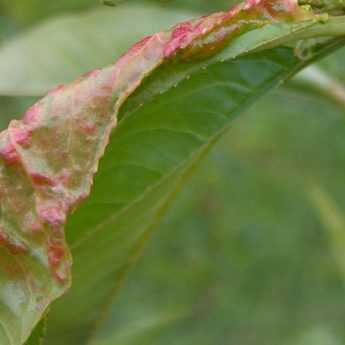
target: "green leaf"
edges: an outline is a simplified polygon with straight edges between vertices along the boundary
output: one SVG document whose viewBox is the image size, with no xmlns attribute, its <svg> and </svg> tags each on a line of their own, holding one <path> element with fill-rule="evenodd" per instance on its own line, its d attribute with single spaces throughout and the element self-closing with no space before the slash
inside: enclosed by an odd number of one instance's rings
<svg viewBox="0 0 345 345">
<path fill-rule="evenodd" d="M 74 259 L 73 271 L 74 283 L 68 294 L 53 306 L 50 316 L 47 344 L 84 344 L 97 335 L 97 328 L 106 317 L 108 308 L 124 277 L 140 252 L 153 226 L 157 223 L 174 195 L 194 166 L 228 128 L 230 120 L 268 90 L 282 82 L 306 65 L 335 46 L 333 40 L 314 47 L 312 58 L 303 61 L 294 51 L 293 42 L 297 39 L 321 35 L 344 34 L 342 19 L 323 24 L 324 19 L 285 1 L 276 3 L 251 1 L 225 12 L 183 23 L 172 30 L 147 37 L 133 47 L 113 65 L 83 76 L 70 85 L 58 87 L 29 109 L 22 121 L 13 121 L 0 137 L 2 204 L 1 234 L 3 263 L 0 281 L 3 332 L 0 337 L 4 344 L 16 345 L 25 341 L 49 304 L 69 288 L 71 281 L 71 255 L 65 240 L 64 227 L 67 217 L 90 192 L 94 173 L 98 170 L 91 196 L 68 220 L 67 235 Z M 106 147 L 107 151 L 98 168 L 98 163 Z"/>
<path fill-rule="evenodd" d="M 286 48 L 240 58 L 236 60 L 208 66 L 206 70 L 201 66 L 192 72 L 185 72 L 188 67 L 194 69 L 196 64 L 183 66 L 185 80 L 180 80 L 176 88 L 176 65 L 167 66 L 145 82 L 137 93 L 125 107 L 121 116 L 123 120 L 115 132 L 96 178 L 94 190 L 89 200 L 71 217 L 67 230 L 74 257 L 74 286 L 65 298 L 57 302 L 52 311 L 49 344 L 58 344 L 59 329 L 68 329 L 63 341 L 68 344 L 86 342 L 93 330 L 91 325 L 104 316 L 117 291 L 123 276 L 128 270 L 155 223 L 191 168 L 213 144 L 233 116 L 243 110 L 265 91 L 283 80 L 305 63 L 296 59 L 291 49 Z M 156 100 L 154 96 L 166 85 L 168 89 Z M 97 252 L 97 260 L 88 259 L 89 252 Z M 242 41 L 238 49 L 247 50 Z M 66 313 L 72 304 L 73 312 Z M 88 304 L 81 303 L 83 299 L 88 299 Z M 230 46 L 227 54 L 234 52 Z M 135 105 L 144 104 L 138 110 Z M 154 99 L 147 102 L 147 97 Z M 127 109 L 133 107 L 135 111 Z M 89 319 L 82 316 L 91 316 Z M 97 209 L 98 215 L 93 211 Z"/>
<path fill-rule="evenodd" d="M 151 339 L 134 338 L 130 345 L 156 344 L 201 345 L 224 344 L 224 332 L 231 335 L 231 343 L 249 345 L 291 343 L 299 333 L 321 325 L 330 330 L 342 343 L 343 338 L 343 317 L 345 309 L 342 303 L 344 292 L 343 280 L 337 269 L 317 211 L 311 208 L 305 194 L 311 182 L 328 189 L 337 200 L 339 211 L 344 213 L 344 190 L 343 186 L 345 125 L 344 111 L 318 95 L 301 93 L 281 87 L 265 95 L 231 124 L 231 128 L 198 167 L 147 244 L 144 255 L 129 275 L 101 331 L 104 339 L 110 339 L 124 329 L 154 315 L 172 312 L 179 308 L 190 311 L 191 316 L 153 335 Z M 248 337 L 248 326 L 255 337 Z M 295 315 L 287 321 L 287 315 Z M 341 53 L 342 48 L 331 56 Z"/>
<path fill-rule="evenodd" d="M 37 325 L 27 341 L 26 341 L 25 345 L 42 345 L 46 331 L 46 319 L 47 317 L 46 316 L 42 318 L 38 325 Z"/>
</svg>

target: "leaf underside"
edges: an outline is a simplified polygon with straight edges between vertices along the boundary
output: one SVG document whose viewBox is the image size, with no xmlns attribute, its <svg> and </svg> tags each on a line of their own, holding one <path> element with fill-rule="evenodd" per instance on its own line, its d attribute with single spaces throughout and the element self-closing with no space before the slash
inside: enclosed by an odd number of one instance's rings
<svg viewBox="0 0 345 345">
<path fill-rule="evenodd" d="M 226 130 L 232 118 L 254 102 L 258 97 L 285 80 L 316 58 L 336 45 L 331 40 L 313 48 L 313 57 L 301 60 L 291 43 L 300 35 L 320 25 L 319 17 L 297 6 L 292 2 L 249 1 L 231 10 L 177 25 L 172 30 L 147 37 L 133 47 L 113 65 L 87 74 L 67 86 L 59 86 L 27 111 L 22 121 L 12 121 L 7 129 L 0 134 L 0 157 L 1 218 L 0 231 L 1 252 L 0 293 L 0 344 L 23 344 L 50 303 L 69 289 L 71 284 L 71 251 L 73 255 L 73 285 L 67 294 L 52 306 L 48 322 L 47 344 L 91 344 L 97 341 L 97 327 L 106 316 L 107 310 L 125 274 L 134 262 L 154 224 L 158 221 L 169 202 L 192 168 Z"/>
</svg>

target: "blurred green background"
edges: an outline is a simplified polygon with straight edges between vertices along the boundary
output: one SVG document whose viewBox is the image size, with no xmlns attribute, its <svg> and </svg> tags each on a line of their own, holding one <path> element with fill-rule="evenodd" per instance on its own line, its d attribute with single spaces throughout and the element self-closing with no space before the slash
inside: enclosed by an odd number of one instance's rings
<svg viewBox="0 0 345 345">
<path fill-rule="evenodd" d="M 135 270 L 130 274 L 112 311 L 112 315 L 103 330 L 104 344 L 115 345 L 275 345 L 334 345 L 345 344 L 345 124 L 345 104 L 330 89 L 320 90 L 320 79 L 313 80 L 314 85 L 308 85 L 300 78 L 273 92 L 235 120 L 231 129 L 198 168 L 154 234 Z M 1 60 L 1 47 L 33 27 L 54 20 L 56 16 L 78 15 L 87 11 L 98 11 L 102 6 L 98 0 L 0 0 L 0 64 Z M 152 0 L 155 6 L 198 13 L 229 7 L 229 0 Z M 345 84 L 345 50 L 343 49 L 318 64 L 318 72 L 339 86 Z M 19 117 L 22 111 L 34 101 L 34 97 L 0 97 L 0 123 L 3 128 L 11 117 Z M 100 54 L 98 62 L 103 63 L 105 57 Z M 127 31 L 133 26 L 129 18 Z M 111 41 L 108 46 L 116 46 L 117 42 Z M 106 11 L 118 11 L 117 6 Z M 45 42 L 41 42 L 41 49 L 45 49 Z M 77 62 L 74 70 L 80 71 Z"/>
</svg>

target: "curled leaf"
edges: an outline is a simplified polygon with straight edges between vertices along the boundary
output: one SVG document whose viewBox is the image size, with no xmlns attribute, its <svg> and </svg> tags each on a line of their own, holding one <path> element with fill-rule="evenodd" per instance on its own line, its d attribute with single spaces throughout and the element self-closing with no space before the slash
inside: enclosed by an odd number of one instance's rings
<svg viewBox="0 0 345 345">
<path fill-rule="evenodd" d="M 221 12 L 179 24 L 170 31 L 162 32 L 146 37 L 136 44 L 113 65 L 88 73 L 69 85 L 58 86 L 45 97 L 29 109 L 21 121 L 12 121 L 7 129 L 0 134 L 0 190 L 1 194 L 0 253 L 0 284 L 1 326 L 0 337 L 1 343 L 15 345 L 23 343 L 50 303 L 65 292 L 71 286 L 71 253 L 66 243 L 64 228 L 68 216 L 90 193 L 94 177 L 111 135 L 119 120 L 118 115 L 123 104 L 134 109 L 139 109 L 145 101 L 149 102 L 155 96 L 171 88 L 193 70 L 200 70 L 213 63 L 222 63 L 227 59 L 292 40 L 294 34 L 318 24 L 319 18 L 291 0 L 249 0 L 225 12 Z M 169 82 L 154 91 L 148 87 L 148 93 L 135 94 L 136 90 L 153 76 L 155 71 L 168 72 L 174 77 Z M 236 38 L 261 28 L 263 34 L 249 40 L 247 45 Z M 194 139 L 193 146 L 202 146 L 202 141 Z M 123 119 L 131 115 L 125 112 Z"/>
</svg>

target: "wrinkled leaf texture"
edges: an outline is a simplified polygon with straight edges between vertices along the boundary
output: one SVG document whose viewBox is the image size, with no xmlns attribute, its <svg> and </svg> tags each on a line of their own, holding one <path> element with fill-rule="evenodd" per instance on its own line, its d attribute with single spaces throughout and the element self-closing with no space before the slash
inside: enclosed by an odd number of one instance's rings
<svg viewBox="0 0 345 345">
<path fill-rule="evenodd" d="M 229 126 L 230 120 L 270 89 L 287 79 L 310 62 L 340 45 L 342 40 L 330 40 L 314 47 L 311 59 L 301 59 L 291 43 L 300 38 L 328 34 L 327 25 L 332 26 L 334 35 L 343 33 L 332 21 L 325 24 L 319 17 L 299 8 L 292 2 L 249 1 L 230 11 L 178 25 L 170 32 L 164 32 L 145 39 L 135 46 L 114 65 L 88 74 L 70 85 L 57 87 L 26 113 L 23 121 L 14 121 L 0 136 L 2 208 L 1 240 L 3 244 L 0 282 L 1 300 L 1 343 L 14 345 L 23 343 L 50 303 L 70 288 L 70 252 L 64 241 L 64 219 L 89 193 L 93 176 L 98 168 L 91 195 L 69 216 L 66 228 L 67 241 L 73 255 L 73 285 L 63 298 L 53 304 L 49 317 L 46 344 L 97 344 L 97 328 L 106 317 L 108 308 L 126 273 L 140 252 L 153 227 L 158 221 L 174 195 L 192 169 Z M 106 146 L 106 152 L 98 167 L 98 162 Z"/>
</svg>

